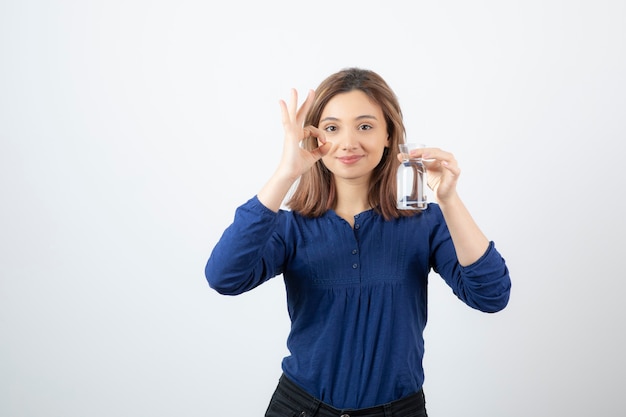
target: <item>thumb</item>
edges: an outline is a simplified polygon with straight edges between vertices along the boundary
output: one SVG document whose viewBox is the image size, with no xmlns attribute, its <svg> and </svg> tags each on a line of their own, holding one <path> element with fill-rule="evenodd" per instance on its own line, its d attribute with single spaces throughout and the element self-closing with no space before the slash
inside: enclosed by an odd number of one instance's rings
<svg viewBox="0 0 626 417">
<path fill-rule="evenodd" d="M 330 151 L 331 147 L 331 143 L 325 142 L 320 146 L 311 151 L 311 154 L 318 160 L 322 158 L 324 156 Z"/>
</svg>

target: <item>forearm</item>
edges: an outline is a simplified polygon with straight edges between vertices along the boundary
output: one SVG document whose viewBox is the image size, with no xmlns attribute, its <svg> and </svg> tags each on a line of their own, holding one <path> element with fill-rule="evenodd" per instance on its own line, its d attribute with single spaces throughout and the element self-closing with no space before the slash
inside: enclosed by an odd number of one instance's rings
<svg viewBox="0 0 626 417">
<path fill-rule="evenodd" d="M 485 252 L 489 245 L 489 241 L 480 229 L 474 220 L 459 196 L 456 193 L 444 202 L 438 202 L 449 230 L 460 265 L 465 266 L 470 265 L 478 260 Z"/>
<path fill-rule="evenodd" d="M 283 175 L 279 168 L 269 179 L 258 193 L 257 197 L 264 206 L 275 212 L 278 212 L 284 199 L 289 191 L 295 180 L 284 174 Z"/>
</svg>

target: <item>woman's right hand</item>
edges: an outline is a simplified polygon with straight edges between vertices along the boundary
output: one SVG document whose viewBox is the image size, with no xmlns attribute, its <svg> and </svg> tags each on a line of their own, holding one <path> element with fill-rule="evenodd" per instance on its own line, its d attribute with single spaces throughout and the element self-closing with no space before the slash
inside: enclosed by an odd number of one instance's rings
<svg viewBox="0 0 626 417">
<path fill-rule="evenodd" d="M 283 200 L 291 187 L 300 176 L 307 171 L 323 156 L 330 150 L 331 144 L 326 142 L 324 132 L 313 126 L 303 126 L 307 114 L 313 103 L 315 95 L 314 91 L 310 90 L 305 101 L 298 110 L 297 104 L 298 100 L 297 90 L 292 89 L 288 105 L 284 100 L 280 100 L 282 116 L 282 122 L 285 134 L 282 156 L 278 168 L 262 188 L 257 195 L 260 202 L 270 209 L 276 212 L 280 209 Z M 317 137 L 319 146 L 312 150 L 303 149 L 300 145 L 301 141 L 310 136 Z"/>
<path fill-rule="evenodd" d="M 296 90 L 292 88 L 288 104 L 284 100 L 280 100 L 283 127 L 285 135 L 282 155 L 278 170 L 277 172 L 295 181 L 304 173 L 308 171 L 319 159 L 327 153 L 331 145 L 326 143 L 324 132 L 313 126 L 308 126 L 304 127 L 305 118 L 313 103 L 315 95 L 314 90 L 309 90 L 307 97 L 303 104 L 297 109 L 298 95 Z M 311 136 L 316 137 L 320 146 L 312 150 L 308 150 L 301 147 L 301 141 Z"/>
</svg>

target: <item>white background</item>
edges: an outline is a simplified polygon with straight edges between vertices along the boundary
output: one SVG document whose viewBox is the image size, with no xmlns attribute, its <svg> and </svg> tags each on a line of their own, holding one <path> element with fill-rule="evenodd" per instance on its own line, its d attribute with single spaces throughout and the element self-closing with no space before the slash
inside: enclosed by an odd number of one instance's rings
<svg viewBox="0 0 626 417">
<path fill-rule="evenodd" d="M 285 1 L 114 0 L 90 1 L 1 0 L 0 13 L 0 415 L 77 417 L 146 416 L 262 416 L 279 377 L 288 326 L 282 279 L 277 278 L 247 294 L 228 298 L 208 289 L 203 266 L 237 206 L 255 194 L 275 168 L 283 142 L 278 102 L 295 86 L 303 95 L 331 73 L 348 66 L 369 67 L 383 76 L 400 97 L 409 137 L 454 152 L 463 170 L 459 190 L 480 225 L 506 258 L 514 284 L 508 309 L 494 315 L 479 313 L 460 303 L 436 275 L 431 278 L 430 319 L 426 333 L 425 388 L 430 416 L 622 416 L 625 363 L 624 181 L 622 148 L 626 133 L 626 2 L 616 0 L 574 1 Z"/>
</svg>

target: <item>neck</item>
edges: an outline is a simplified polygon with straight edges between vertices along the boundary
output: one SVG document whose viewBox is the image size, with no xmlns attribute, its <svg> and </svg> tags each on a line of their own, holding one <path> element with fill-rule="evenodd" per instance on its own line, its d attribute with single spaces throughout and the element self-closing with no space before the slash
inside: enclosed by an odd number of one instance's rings
<svg viewBox="0 0 626 417">
<path fill-rule="evenodd" d="M 352 224 L 354 219 L 353 216 L 371 208 L 368 199 L 368 192 L 369 184 L 366 182 L 352 183 L 354 182 L 337 181 L 336 184 L 337 197 L 334 210 L 339 215 Z"/>
</svg>

